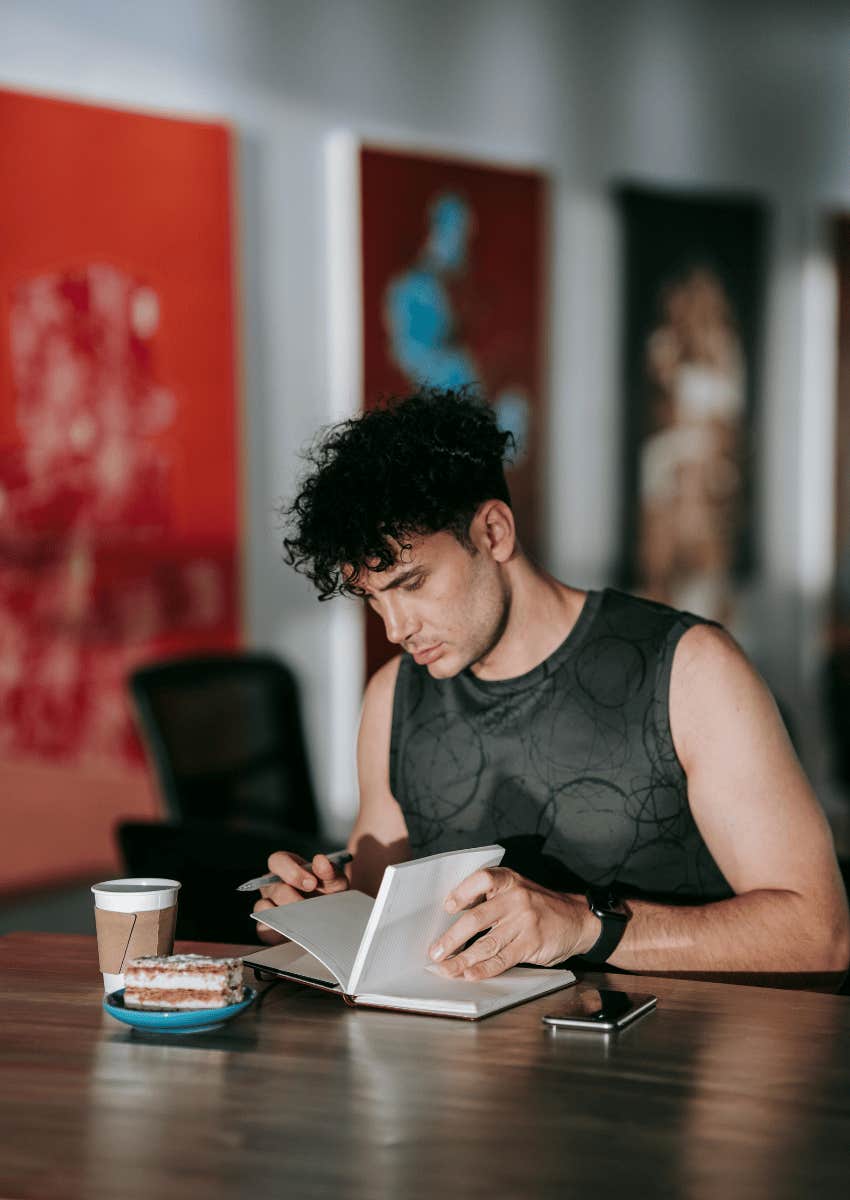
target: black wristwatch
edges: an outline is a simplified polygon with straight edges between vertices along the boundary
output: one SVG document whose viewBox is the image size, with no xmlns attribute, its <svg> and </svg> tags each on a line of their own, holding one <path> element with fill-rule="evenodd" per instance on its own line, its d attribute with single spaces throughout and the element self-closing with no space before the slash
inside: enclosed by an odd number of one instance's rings
<svg viewBox="0 0 850 1200">
<path fill-rule="evenodd" d="M 580 957 L 593 962 L 605 963 L 610 957 L 620 943 L 631 915 L 630 910 L 611 888 L 591 888 L 585 893 L 590 910 L 600 919 L 602 926 L 600 935 L 590 950 Z"/>
</svg>

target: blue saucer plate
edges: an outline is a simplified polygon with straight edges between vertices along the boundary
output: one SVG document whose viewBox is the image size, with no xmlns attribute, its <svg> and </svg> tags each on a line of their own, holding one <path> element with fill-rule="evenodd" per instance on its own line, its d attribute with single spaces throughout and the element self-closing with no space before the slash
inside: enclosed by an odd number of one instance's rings
<svg viewBox="0 0 850 1200">
<path fill-rule="evenodd" d="M 243 1001 L 221 1008 L 186 1010 L 151 1010 L 127 1008 L 124 1003 L 124 988 L 104 996 L 103 1005 L 106 1012 L 115 1019 L 142 1031 L 172 1034 L 185 1034 L 206 1032 L 217 1029 L 247 1008 L 256 999 L 257 991 L 246 985 Z"/>
</svg>

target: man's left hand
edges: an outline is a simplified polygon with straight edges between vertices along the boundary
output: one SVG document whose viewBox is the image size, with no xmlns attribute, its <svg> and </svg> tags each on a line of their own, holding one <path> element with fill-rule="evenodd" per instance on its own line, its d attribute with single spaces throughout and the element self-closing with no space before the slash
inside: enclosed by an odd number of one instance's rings
<svg viewBox="0 0 850 1200">
<path fill-rule="evenodd" d="M 473 980 L 494 977 L 520 962 L 548 967 L 591 948 L 598 936 L 599 922 L 590 911 L 584 899 L 551 891 L 502 866 L 476 871 L 450 893 L 445 902 L 447 912 L 467 911 L 429 948 L 429 955 L 443 976 Z M 483 933 L 471 946 L 459 952 L 470 939 Z"/>
</svg>

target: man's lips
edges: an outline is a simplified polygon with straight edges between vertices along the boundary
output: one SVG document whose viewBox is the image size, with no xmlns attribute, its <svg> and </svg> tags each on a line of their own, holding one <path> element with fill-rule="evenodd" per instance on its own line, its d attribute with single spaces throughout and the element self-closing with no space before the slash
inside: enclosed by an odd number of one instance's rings
<svg viewBox="0 0 850 1200">
<path fill-rule="evenodd" d="M 424 665 L 433 661 L 442 653 L 443 647 L 443 642 L 436 645 L 413 652 L 413 656 L 416 663 L 420 665 Z"/>
</svg>

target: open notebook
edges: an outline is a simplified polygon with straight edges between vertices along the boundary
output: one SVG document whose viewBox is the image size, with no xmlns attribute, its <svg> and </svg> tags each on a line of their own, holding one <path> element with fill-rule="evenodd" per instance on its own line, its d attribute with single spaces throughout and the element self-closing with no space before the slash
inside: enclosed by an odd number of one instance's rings
<svg viewBox="0 0 850 1200">
<path fill-rule="evenodd" d="M 516 967 L 492 979 L 477 981 L 448 979 L 434 972 L 426 954 L 429 947 L 457 918 L 446 913 L 442 905 L 449 892 L 477 869 L 498 865 L 505 851 L 499 845 L 454 851 L 387 867 L 376 900 L 352 890 L 264 911 L 254 917 L 290 939 L 289 943 L 246 955 L 245 964 L 320 988 L 341 992 L 348 1003 L 475 1019 L 567 986 L 576 979 L 569 970 Z"/>
</svg>

